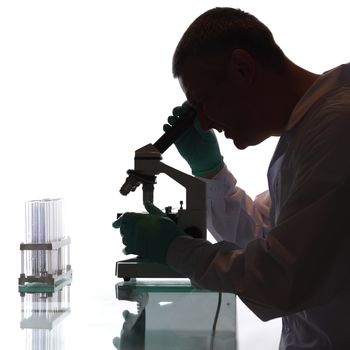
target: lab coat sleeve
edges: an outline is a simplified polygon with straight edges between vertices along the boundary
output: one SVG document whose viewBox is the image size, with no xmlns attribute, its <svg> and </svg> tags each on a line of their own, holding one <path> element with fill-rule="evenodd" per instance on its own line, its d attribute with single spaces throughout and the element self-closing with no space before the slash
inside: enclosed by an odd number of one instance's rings
<svg viewBox="0 0 350 350">
<path fill-rule="evenodd" d="M 207 184 L 207 225 L 208 229 L 217 242 L 224 240 L 234 243 L 244 249 L 250 241 L 265 234 L 270 228 L 269 216 L 270 204 L 269 192 L 267 191 L 257 196 L 254 201 L 240 188 L 236 184 L 237 181 L 228 169 L 225 164 L 223 168 L 213 179 L 200 178 Z"/>
<path fill-rule="evenodd" d="M 285 315 L 330 302 L 344 286 L 350 275 L 350 236 L 348 223 L 350 190 L 350 158 L 347 153 L 350 148 L 350 117 L 336 118 L 339 116 L 327 115 L 327 109 L 322 117 L 330 121 L 327 125 L 310 128 L 296 151 L 295 167 L 289 195 L 281 206 L 279 218 L 276 226 L 268 232 L 266 238 L 259 238 L 250 242 L 245 249 L 240 249 L 233 243 L 224 241 L 214 244 L 207 241 L 185 237 L 179 237 L 174 240 L 169 249 L 167 259 L 168 264 L 199 286 L 217 291 L 234 293 L 238 295 L 257 316 L 263 320 L 267 320 Z"/>
</svg>

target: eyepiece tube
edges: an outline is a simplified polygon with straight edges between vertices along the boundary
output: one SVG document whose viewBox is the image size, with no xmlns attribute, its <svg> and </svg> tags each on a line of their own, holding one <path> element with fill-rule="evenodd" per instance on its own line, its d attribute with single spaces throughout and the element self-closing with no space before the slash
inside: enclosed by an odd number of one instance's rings
<svg viewBox="0 0 350 350">
<path fill-rule="evenodd" d="M 192 125 L 196 115 L 196 111 L 191 108 L 186 114 L 179 118 L 179 120 L 166 132 L 153 144 L 159 151 L 161 154 L 165 152 L 187 129 Z"/>
</svg>

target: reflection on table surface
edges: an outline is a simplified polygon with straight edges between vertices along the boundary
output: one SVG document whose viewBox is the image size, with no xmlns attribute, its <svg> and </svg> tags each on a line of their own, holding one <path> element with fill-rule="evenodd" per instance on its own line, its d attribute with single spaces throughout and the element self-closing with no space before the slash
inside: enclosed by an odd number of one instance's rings
<svg viewBox="0 0 350 350">
<path fill-rule="evenodd" d="M 62 327 L 64 318 L 70 314 L 70 286 L 64 286 L 63 288 L 53 293 L 47 292 L 21 293 L 21 313 L 20 328 L 25 332 L 25 349 L 30 350 L 35 349 L 39 350 L 44 349 L 64 349 L 64 339 Z"/>
<path fill-rule="evenodd" d="M 174 280 L 165 282 L 146 281 L 142 282 L 123 282 L 116 285 L 116 295 L 119 300 L 126 300 L 136 304 L 136 313 L 129 310 L 123 311 L 124 323 L 120 335 L 112 341 L 118 350 L 141 349 L 236 349 L 236 308 L 234 295 L 218 293 L 207 290 L 195 288 L 186 280 Z"/>
</svg>

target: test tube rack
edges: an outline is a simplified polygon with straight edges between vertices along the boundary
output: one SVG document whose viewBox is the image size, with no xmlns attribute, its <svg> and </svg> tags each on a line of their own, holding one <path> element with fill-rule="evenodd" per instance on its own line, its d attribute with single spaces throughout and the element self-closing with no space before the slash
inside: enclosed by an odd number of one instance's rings
<svg viewBox="0 0 350 350">
<path fill-rule="evenodd" d="M 26 293 L 53 293 L 59 289 L 66 285 L 70 285 L 72 278 L 72 271 L 70 263 L 70 238 L 64 234 L 63 215 L 63 200 L 60 198 L 52 199 L 49 198 L 40 200 L 30 200 L 25 203 L 25 243 L 20 243 L 21 259 L 21 271 L 19 279 L 19 291 L 22 296 Z"/>
<path fill-rule="evenodd" d="M 70 285 L 72 280 L 72 271 L 70 263 L 70 245 L 71 241 L 70 237 L 57 241 L 49 243 L 20 243 L 21 259 L 21 273 L 19 279 L 19 291 L 21 295 L 27 293 L 36 293 L 40 292 L 45 293 L 53 293 L 59 289 L 66 285 Z M 40 271 L 40 274 L 32 275 L 26 275 L 25 268 L 26 254 L 32 255 L 32 260 L 34 255 L 38 255 L 39 252 L 44 253 L 45 259 L 47 263 L 46 269 Z M 66 266 L 62 266 L 62 256 L 65 256 L 67 260 Z M 57 266 L 60 268 L 54 269 L 52 266 Z"/>
</svg>

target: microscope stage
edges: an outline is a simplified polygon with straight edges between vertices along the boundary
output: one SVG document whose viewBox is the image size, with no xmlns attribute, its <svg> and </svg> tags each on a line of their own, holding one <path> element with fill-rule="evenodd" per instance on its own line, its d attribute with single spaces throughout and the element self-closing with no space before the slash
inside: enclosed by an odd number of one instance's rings
<svg viewBox="0 0 350 350">
<path fill-rule="evenodd" d="M 127 259 L 129 260 L 118 261 L 116 264 L 116 269 L 115 273 L 117 277 L 122 278 L 126 280 L 133 278 L 185 278 L 183 276 L 168 266 L 167 265 L 154 262 L 142 258 L 136 257 L 138 258 Z"/>
</svg>

